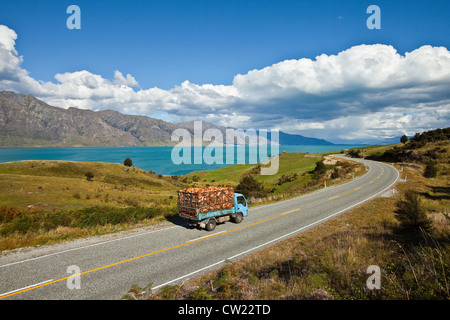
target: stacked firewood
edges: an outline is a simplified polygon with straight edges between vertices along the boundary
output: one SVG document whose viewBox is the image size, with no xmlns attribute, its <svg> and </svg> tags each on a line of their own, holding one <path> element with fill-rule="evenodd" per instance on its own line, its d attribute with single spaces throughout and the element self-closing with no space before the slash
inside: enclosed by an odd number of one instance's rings
<svg viewBox="0 0 450 320">
<path fill-rule="evenodd" d="M 198 213 L 231 208 L 234 204 L 234 188 L 216 187 L 206 187 L 204 188 L 188 188 L 184 190 L 178 191 L 178 208 L 179 212 L 193 217 L 197 217 Z"/>
</svg>

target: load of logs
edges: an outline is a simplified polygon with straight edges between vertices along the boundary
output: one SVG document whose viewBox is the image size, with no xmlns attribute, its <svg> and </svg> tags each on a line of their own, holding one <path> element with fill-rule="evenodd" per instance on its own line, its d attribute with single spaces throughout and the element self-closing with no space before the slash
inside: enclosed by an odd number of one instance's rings
<svg viewBox="0 0 450 320">
<path fill-rule="evenodd" d="M 228 209 L 234 206 L 234 188 L 218 187 L 206 187 L 204 188 L 189 188 L 178 191 L 178 199 L 177 203 L 179 213 L 194 217 L 198 217 L 198 214 L 210 211 L 225 209 Z"/>
</svg>

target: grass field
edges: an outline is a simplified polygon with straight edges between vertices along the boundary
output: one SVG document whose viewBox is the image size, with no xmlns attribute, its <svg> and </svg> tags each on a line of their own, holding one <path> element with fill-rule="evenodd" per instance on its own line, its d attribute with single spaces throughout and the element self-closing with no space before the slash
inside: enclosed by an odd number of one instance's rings
<svg viewBox="0 0 450 320">
<path fill-rule="evenodd" d="M 180 183 L 172 179 L 151 174 L 141 169 L 126 167 L 119 164 L 79 162 L 49 161 L 22 161 L 18 162 L 0 164 L 0 176 L 2 180 L 0 187 L 0 206 L 26 208 L 30 205 L 33 209 L 50 211 L 54 210 L 75 209 L 91 206 L 139 206 L 146 207 L 158 205 L 172 205 L 176 202 L 169 198 L 175 196 Z M 89 182 L 86 175 L 90 171 L 94 177 Z"/>
<path fill-rule="evenodd" d="M 157 222 L 176 213 L 176 191 L 185 185 L 170 177 L 159 176 L 143 170 L 118 164 L 82 162 L 48 161 L 22 161 L 0 164 L 0 244 L 0 251 L 26 246 L 48 244 L 88 236 L 109 233 Z M 90 173 L 92 177 L 88 180 L 86 173 Z"/>
</svg>

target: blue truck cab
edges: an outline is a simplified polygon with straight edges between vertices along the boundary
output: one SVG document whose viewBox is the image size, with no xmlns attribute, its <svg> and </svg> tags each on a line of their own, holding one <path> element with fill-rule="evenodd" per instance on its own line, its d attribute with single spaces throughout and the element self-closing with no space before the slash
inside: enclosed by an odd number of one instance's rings
<svg viewBox="0 0 450 320">
<path fill-rule="evenodd" d="M 230 207 L 214 210 L 214 203 L 210 204 L 208 209 L 205 210 L 201 203 L 200 204 L 197 196 L 197 198 L 190 196 L 188 197 L 184 196 L 180 197 L 180 193 L 184 192 L 179 190 L 178 206 L 179 212 L 179 216 L 187 220 L 188 224 L 192 226 L 196 226 L 211 231 L 215 229 L 217 223 L 222 223 L 230 220 L 236 223 L 242 222 L 243 218 L 248 216 L 248 204 L 244 195 L 239 193 L 233 193 L 233 203 L 229 202 Z"/>
<path fill-rule="evenodd" d="M 236 212 L 242 212 L 242 213 L 244 217 L 248 216 L 248 205 L 246 199 L 243 195 L 239 193 L 235 193 L 234 196 L 234 200 L 235 204 Z"/>
</svg>

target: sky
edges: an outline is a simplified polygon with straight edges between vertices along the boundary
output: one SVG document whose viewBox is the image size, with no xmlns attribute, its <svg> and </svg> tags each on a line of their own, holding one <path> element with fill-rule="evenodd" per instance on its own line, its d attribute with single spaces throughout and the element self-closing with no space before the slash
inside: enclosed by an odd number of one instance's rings
<svg viewBox="0 0 450 320">
<path fill-rule="evenodd" d="M 174 123 L 196 119 L 235 128 L 278 129 L 290 133 L 325 139 L 332 142 L 369 143 L 446 126 L 450 123 L 450 18 L 450 1 L 380 1 L 376 0 L 308 1 L 234 1 L 170 1 L 107 1 L 57 0 L 53 1 L 1 0 L 0 5 L 0 89 L 33 95 L 51 105 L 64 108 L 74 107 L 95 110 L 112 109 L 123 113 L 145 115 Z M 69 29 L 66 22 L 73 14 L 66 11 L 71 4 L 80 7 L 80 29 Z M 380 7 L 380 29 L 369 29 L 366 22 L 374 13 L 366 10 L 371 4 Z"/>
</svg>

